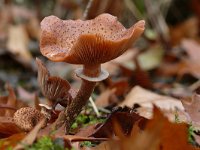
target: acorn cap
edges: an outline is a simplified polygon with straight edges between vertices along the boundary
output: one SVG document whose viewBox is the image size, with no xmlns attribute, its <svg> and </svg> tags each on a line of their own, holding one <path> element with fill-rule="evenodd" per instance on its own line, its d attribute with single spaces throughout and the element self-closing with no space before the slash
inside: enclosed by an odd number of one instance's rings
<svg viewBox="0 0 200 150">
<path fill-rule="evenodd" d="M 126 51 L 137 38 L 143 33 L 144 29 L 145 21 L 141 20 L 127 30 L 121 23 L 117 21 L 117 18 L 109 14 L 102 14 L 95 18 L 95 19 L 83 21 L 81 20 L 66 20 L 64 21 L 54 16 L 50 16 L 43 19 L 41 23 L 41 30 L 42 28 L 40 47 L 41 53 L 49 59 L 53 61 L 65 62 L 73 64 L 88 64 L 86 65 L 95 64 L 99 64 L 104 63 L 113 59 L 119 56 Z"/>
<path fill-rule="evenodd" d="M 37 125 L 41 120 L 45 118 L 43 114 L 39 111 L 33 108 L 29 107 L 24 107 L 20 109 L 15 112 L 13 118 L 16 125 L 21 129 L 25 131 L 29 131 L 33 129 L 35 125 Z M 44 126 L 47 124 L 42 125 Z"/>
</svg>

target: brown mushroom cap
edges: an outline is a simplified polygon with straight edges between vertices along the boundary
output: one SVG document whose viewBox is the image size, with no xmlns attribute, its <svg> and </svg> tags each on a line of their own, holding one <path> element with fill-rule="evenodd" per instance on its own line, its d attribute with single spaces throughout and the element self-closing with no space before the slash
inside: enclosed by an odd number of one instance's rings
<svg viewBox="0 0 200 150">
<path fill-rule="evenodd" d="M 16 125 L 21 129 L 25 131 L 29 131 L 33 129 L 35 125 L 37 125 L 39 122 L 40 121 L 44 118 L 44 115 L 39 111 L 33 108 L 29 107 L 24 107 L 20 109 L 15 112 L 13 118 Z M 45 127 L 45 124 L 44 125 Z"/>
<path fill-rule="evenodd" d="M 109 14 L 102 14 L 94 19 L 85 21 L 79 20 L 66 20 L 64 21 L 54 16 L 50 16 L 43 19 L 41 23 L 42 32 L 41 37 L 41 44 L 40 42 L 41 53 L 48 58 L 53 61 L 62 61 L 74 64 L 98 64 L 106 62 L 115 58 L 119 56 L 126 51 L 137 38 L 143 33 L 144 29 L 145 22 L 143 20 L 138 22 L 127 30 L 121 23 L 117 21 L 117 18 Z"/>
<path fill-rule="evenodd" d="M 50 74 L 46 67 L 45 66 L 40 59 L 36 58 L 36 60 L 38 68 L 38 81 L 42 91 L 43 95 L 49 99 L 50 100 L 54 100 L 66 98 L 70 95 L 68 92 L 69 91 L 71 87 L 68 81 L 61 79 L 63 78 L 58 77 L 50 76 Z"/>
</svg>

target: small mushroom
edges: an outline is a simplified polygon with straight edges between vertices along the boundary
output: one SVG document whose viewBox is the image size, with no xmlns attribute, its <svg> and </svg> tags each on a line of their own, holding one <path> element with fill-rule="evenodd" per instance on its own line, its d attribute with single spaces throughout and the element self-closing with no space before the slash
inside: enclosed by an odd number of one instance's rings
<svg viewBox="0 0 200 150">
<path fill-rule="evenodd" d="M 83 20 L 62 20 L 54 16 L 50 16 L 43 19 L 41 23 L 41 36 L 40 47 L 41 53 L 49 59 L 56 62 L 65 62 L 73 64 L 80 64 L 84 66 L 82 68 L 78 68 L 75 72 L 82 80 L 81 86 L 75 98 L 72 99 L 72 101 L 65 111 L 65 119 L 66 133 L 68 133 L 71 125 L 75 119 L 87 102 L 90 96 L 94 89 L 96 82 L 106 79 L 109 75 L 107 71 L 101 68 L 101 64 L 109 61 L 118 57 L 124 53 L 138 38 L 143 33 L 144 29 L 145 21 L 141 20 L 127 30 L 120 22 L 118 22 L 117 18 L 109 14 L 102 14 L 91 20 L 81 21 Z"/>
<path fill-rule="evenodd" d="M 32 130 L 35 126 L 36 125 L 43 119 L 45 118 L 43 114 L 39 111 L 33 108 L 29 107 L 24 107 L 22 108 L 21 108 L 15 112 L 13 118 L 15 123 L 18 127 L 24 131 L 28 131 Z M 46 126 L 46 122 L 43 126 L 44 127 Z"/>
<path fill-rule="evenodd" d="M 39 58 L 36 58 L 36 60 L 38 68 L 38 82 L 40 86 L 42 92 L 45 97 L 51 102 L 52 106 L 51 106 L 53 110 L 58 103 L 65 107 L 67 106 L 67 103 L 69 103 L 71 99 L 71 95 L 69 92 L 69 91 L 71 87 L 68 81 L 62 79 L 62 78 L 54 76 L 51 76 L 49 72 L 45 66 Z"/>
</svg>

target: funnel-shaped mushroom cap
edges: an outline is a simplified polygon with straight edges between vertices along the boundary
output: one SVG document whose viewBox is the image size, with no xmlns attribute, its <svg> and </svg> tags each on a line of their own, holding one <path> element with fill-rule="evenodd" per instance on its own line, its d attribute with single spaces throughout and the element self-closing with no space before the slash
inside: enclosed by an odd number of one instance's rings
<svg viewBox="0 0 200 150">
<path fill-rule="evenodd" d="M 40 47 L 41 49 L 41 53 L 48 58 L 53 61 L 62 61 L 74 64 L 98 64 L 106 62 L 115 58 L 119 56 L 126 51 L 137 38 L 143 33 L 144 29 L 145 22 L 143 20 L 138 22 L 127 30 L 120 22 L 118 22 L 117 18 L 109 14 L 102 14 L 92 20 L 83 21 L 81 20 L 66 20 L 64 21 L 54 16 L 50 16 L 43 19 L 41 23 L 41 28 L 42 30 Z"/>
<path fill-rule="evenodd" d="M 33 108 L 29 107 L 25 107 L 20 109 L 15 112 L 13 118 L 16 125 L 20 128 L 25 131 L 29 131 L 33 129 L 35 125 L 37 125 L 39 122 L 40 121 L 44 118 L 44 115 L 39 111 Z M 42 125 L 45 126 L 45 125 L 46 124 Z"/>
</svg>

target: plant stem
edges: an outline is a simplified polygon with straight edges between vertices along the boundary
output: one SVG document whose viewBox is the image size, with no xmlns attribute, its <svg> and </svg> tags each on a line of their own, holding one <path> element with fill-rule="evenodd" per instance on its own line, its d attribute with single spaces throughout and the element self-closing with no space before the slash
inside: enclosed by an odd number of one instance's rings
<svg viewBox="0 0 200 150">
<path fill-rule="evenodd" d="M 66 108 L 65 113 L 66 119 L 65 126 L 66 124 L 65 130 L 66 128 L 66 133 L 67 135 L 72 124 L 75 120 L 75 119 L 79 114 L 84 106 L 85 106 L 89 99 L 89 98 L 91 95 L 95 87 L 96 83 L 97 82 L 93 82 L 87 81 L 82 79 L 82 83 L 80 88 L 76 96 L 72 101 L 68 107 Z"/>
</svg>

